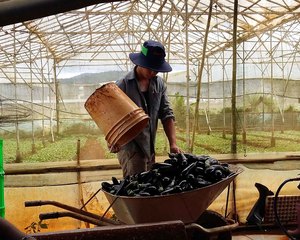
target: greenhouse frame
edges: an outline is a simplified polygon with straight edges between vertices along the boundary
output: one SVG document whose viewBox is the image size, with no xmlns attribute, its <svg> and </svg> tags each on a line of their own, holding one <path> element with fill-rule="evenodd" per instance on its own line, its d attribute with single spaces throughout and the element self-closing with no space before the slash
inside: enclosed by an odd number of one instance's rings
<svg viewBox="0 0 300 240">
<path fill-rule="evenodd" d="M 77 131 L 80 125 L 98 132 L 97 127 L 84 107 L 84 103 L 95 90 L 104 84 L 118 80 L 134 67 L 128 56 L 133 52 L 139 52 L 144 41 L 151 39 L 161 42 L 166 47 L 166 59 L 174 70 L 169 73 L 159 73 L 166 83 L 170 100 L 174 106 L 178 135 L 185 152 L 201 155 L 204 149 L 221 160 L 245 167 L 245 170 L 228 191 L 232 210 L 243 224 L 257 197 L 257 191 L 254 186 L 255 182 L 266 184 L 274 191 L 286 179 L 299 173 L 300 166 L 299 162 L 300 122 L 300 0 L 181 0 L 112 1 L 104 0 L 74 1 L 43 0 L 25 1 L 9 0 L 0 2 L 0 131 L 3 141 L 4 168 L 6 188 L 7 199 L 16 199 L 21 188 L 28 187 L 33 194 L 28 199 L 40 198 L 43 185 L 55 191 L 66 184 L 68 192 L 76 192 L 76 202 L 72 197 L 65 202 L 79 205 L 97 190 L 96 182 L 108 180 L 115 174 L 120 177 L 118 164 L 107 148 L 105 141 L 100 142 L 107 155 L 87 159 L 81 158 L 80 152 L 94 136 L 85 138 L 83 144 L 75 140 L 70 159 L 64 159 L 62 164 L 53 150 L 53 160 L 42 165 L 43 159 L 23 160 L 46 147 L 48 138 L 53 145 L 57 141 L 63 149 L 67 146 L 59 142 L 72 124 Z M 29 216 L 12 221 L 23 229 L 33 221 Z M 70 220 L 62 220 L 66 229 L 83 227 L 83 223 Z M 20 206 L 20 201 L 29 200 L 23 197 L 12 205 L 6 207 L 8 219 L 13 219 L 12 208 Z M 300 197 L 295 184 L 286 190 L 284 194 Z M 212 146 L 208 144 L 213 134 L 226 141 Z M 162 140 L 159 162 L 167 155 L 166 142 Z M 221 199 L 212 207 L 223 212 L 225 207 L 220 203 L 226 199 L 223 192 Z M 62 172 L 70 174 L 62 184 L 56 177 Z M 60 223 L 50 224 L 49 231 L 59 229 Z M 13 151 L 4 144 L 9 141 L 13 142 Z M 259 145 L 264 145 L 259 150 L 252 154 L 252 150 Z M 27 215 L 33 216 L 38 213 L 31 209 Z M 24 138 L 30 138 L 24 151 Z M 93 205 L 90 210 L 98 213 L 99 209 Z M 106 202 L 102 196 L 96 204 Z M 99 168 L 103 175 L 95 177 Z M 278 180 L 270 181 L 278 173 Z M 240 191 L 236 197 L 235 192 L 240 186 Z M 14 192 L 9 196 L 7 188 Z M 94 158 L 100 161 L 88 162 Z M 58 199 L 65 201 L 61 194 Z M 93 171 L 90 176 L 85 171 Z M 8 150 L 14 153 L 9 155 Z"/>
</svg>

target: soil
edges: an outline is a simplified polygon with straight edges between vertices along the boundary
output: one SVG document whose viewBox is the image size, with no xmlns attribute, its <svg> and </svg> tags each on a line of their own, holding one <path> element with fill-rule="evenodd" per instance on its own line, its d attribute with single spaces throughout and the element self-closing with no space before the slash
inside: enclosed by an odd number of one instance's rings
<svg viewBox="0 0 300 240">
<path fill-rule="evenodd" d="M 96 138 L 90 138 L 88 139 L 87 139 L 83 147 L 80 148 L 80 160 L 84 160 L 99 159 L 103 159 L 105 156 L 105 151 Z"/>
</svg>

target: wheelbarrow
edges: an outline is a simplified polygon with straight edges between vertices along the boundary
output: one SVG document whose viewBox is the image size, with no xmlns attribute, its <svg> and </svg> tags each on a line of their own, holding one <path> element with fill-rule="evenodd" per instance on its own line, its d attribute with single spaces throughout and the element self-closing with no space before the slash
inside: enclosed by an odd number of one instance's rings
<svg viewBox="0 0 300 240">
<path fill-rule="evenodd" d="M 204 239 L 214 239 L 231 240 L 231 231 L 238 227 L 238 223 L 228 219 L 213 211 L 206 210 L 211 204 L 235 178 L 239 174 L 243 171 L 241 168 L 230 165 L 231 174 L 224 179 L 208 186 L 193 190 L 179 193 L 161 196 L 142 197 L 136 197 L 118 196 L 110 194 L 102 189 L 110 205 L 102 217 L 92 213 L 53 201 L 35 201 L 25 202 L 26 207 L 32 206 L 53 205 L 67 210 L 67 212 L 44 213 L 39 215 L 41 220 L 53 218 L 68 217 L 72 217 L 101 227 L 96 230 L 87 229 L 83 229 L 58 233 L 47 233 L 34 235 L 38 239 L 98 239 L 100 235 L 102 239 L 132 239 L 133 235 L 138 239 L 186 239 L 191 240 Z M 111 206 L 118 220 L 107 219 L 104 215 Z M 116 238 L 106 238 L 107 235 L 101 236 L 101 230 L 112 237 L 112 233 L 117 234 Z M 85 238 L 82 234 L 90 235 L 92 231 L 95 238 Z M 65 233 L 69 238 L 62 238 Z M 76 236 L 75 238 L 71 238 L 69 234 Z M 144 234 L 145 229 L 148 229 L 148 233 Z M 123 232 L 124 228 L 129 237 Z M 50 234 L 52 238 L 46 238 Z M 54 237 L 58 234 L 60 234 L 58 238 Z M 79 238 L 78 236 L 83 236 L 83 238 Z M 121 231 L 119 235 L 117 231 Z M 181 236 L 181 238 L 176 237 Z"/>
</svg>

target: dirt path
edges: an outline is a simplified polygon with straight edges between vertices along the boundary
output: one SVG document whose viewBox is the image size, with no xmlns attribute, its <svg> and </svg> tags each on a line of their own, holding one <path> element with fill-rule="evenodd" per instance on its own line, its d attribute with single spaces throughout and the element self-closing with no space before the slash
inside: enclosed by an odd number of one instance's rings
<svg viewBox="0 0 300 240">
<path fill-rule="evenodd" d="M 85 143 L 80 149 L 80 159 L 83 160 L 99 159 L 103 159 L 105 156 L 105 151 L 96 138 L 88 138 Z"/>
</svg>

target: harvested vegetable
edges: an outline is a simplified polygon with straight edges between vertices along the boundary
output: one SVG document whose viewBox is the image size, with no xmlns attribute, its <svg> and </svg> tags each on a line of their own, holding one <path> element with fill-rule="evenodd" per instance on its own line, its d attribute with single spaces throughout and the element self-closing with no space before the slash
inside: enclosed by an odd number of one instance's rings
<svg viewBox="0 0 300 240">
<path fill-rule="evenodd" d="M 114 195 L 127 196 L 148 196 L 164 195 L 178 193 L 200 188 L 207 186 L 222 180 L 232 173 L 231 172 L 227 163 L 222 163 L 217 160 L 216 159 L 206 155 L 199 155 L 199 156 L 187 153 L 178 153 L 176 154 L 170 153 L 168 159 L 161 163 L 154 163 L 151 170 L 130 176 L 129 176 L 122 180 L 118 180 L 114 177 L 112 177 L 112 183 L 106 182 L 102 182 L 102 189 Z"/>
</svg>

